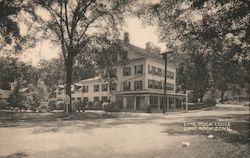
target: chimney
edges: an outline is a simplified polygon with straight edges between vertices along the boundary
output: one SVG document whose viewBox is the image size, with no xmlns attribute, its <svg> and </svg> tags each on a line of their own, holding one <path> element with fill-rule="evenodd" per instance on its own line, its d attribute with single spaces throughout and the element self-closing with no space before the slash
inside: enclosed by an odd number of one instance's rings
<svg viewBox="0 0 250 158">
<path fill-rule="evenodd" d="M 150 48 L 151 50 L 150 46 L 150 42 L 146 42 L 145 48 L 147 51 L 151 51 Z"/>
<path fill-rule="evenodd" d="M 124 34 L 124 43 L 129 43 L 129 34 L 130 33 L 126 32 Z"/>
</svg>

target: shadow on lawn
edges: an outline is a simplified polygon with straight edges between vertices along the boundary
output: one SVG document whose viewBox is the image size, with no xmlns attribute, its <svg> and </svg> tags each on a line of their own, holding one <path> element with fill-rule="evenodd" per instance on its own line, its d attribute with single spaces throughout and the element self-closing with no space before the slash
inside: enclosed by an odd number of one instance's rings
<svg viewBox="0 0 250 158">
<path fill-rule="evenodd" d="M 196 122 L 194 123 L 201 122 L 212 123 L 220 121 L 221 122 L 228 122 L 228 119 L 231 119 L 230 123 L 230 127 L 233 131 L 222 131 L 202 130 L 184 130 L 184 122 L 179 122 L 167 124 L 160 124 L 166 127 L 166 129 L 161 132 L 167 133 L 171 135 L 198 135 L 207 136 L 211 134 L 214 135 L 215 139 L 221 139 L 228 143 L 235 144 L 243 144 L 245 145 L 250 144 L 250 138 L 249 140 L 250 132 L 250 126 L 249 115 L 233 115 L 229 114 L 231 115 L 227 115 L 219 117 L 213 118 L 215 117 L 199 117 L 191 118 L 189 117 L 185 120 L 188 122 Z"/>
<path fill-rule="evenodd" d="M 61 113 L 57 114 L 50 114 L 46 115 L 36 116 L 35 117 L 36 113 L 28 117 L 24 113 L 14 117 L 2 120 L 0 123 L 0 127 L 9 127 L 28 128 L 32 128 L 32 134 L 36 134 L 48 132 L 58 132 L 62 130 L 65 132 L 72 133 L 79 130 L 84 131 L 88 131 L 95 128 L 103 128 L 118 127 L 119 125 L 134 124 L 144 124 L 149 123 L 156 119 L 162 118 L 162 116 L 157 116 L 157 115 L 149 117 L 147 116 L 140 116 L 128 114 L 112 113 L 105 113 L 87 112 L 82 113 L 76 113 L 73 115 L 67 117 Z"/>
<path fill-rule="evenodd" d="M 15 153 L 5 156 L 0 156 L 0 158 L 23 158 L 28 156 L 28 155 L 24 153 L 18 152 L 19 153 Z"/>
</svg>

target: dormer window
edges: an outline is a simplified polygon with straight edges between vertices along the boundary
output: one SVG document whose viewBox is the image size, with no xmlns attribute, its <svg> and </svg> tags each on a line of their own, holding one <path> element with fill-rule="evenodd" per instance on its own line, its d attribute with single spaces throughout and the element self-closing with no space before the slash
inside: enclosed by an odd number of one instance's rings
<svg viewBox="0 0 250 158">
<path fill-rule="evenodd" d="M 83 86 L 82 88 L 82 92 L 88 92 L 88 86 Z"/>
</svg>

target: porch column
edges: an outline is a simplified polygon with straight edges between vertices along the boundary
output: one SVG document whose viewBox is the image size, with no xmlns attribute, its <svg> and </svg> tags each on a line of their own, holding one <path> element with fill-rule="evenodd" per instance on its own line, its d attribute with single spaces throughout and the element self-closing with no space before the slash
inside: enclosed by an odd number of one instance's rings
<svg viewBox="0 0 250 158">
<path fill-rule="evenodd" d="M 174 109 L 176 109 L 176 98 L 174 96 L 173 99 Z"/>
<path fill-rule="evenodd" d="M 145 97 L 145 110 L 146 110 L 150 103 L 149 98 L 149 96 L 145 96 L 144 99 Z"/>
<path fill-rule="evenodd" d="M 170 100 L 169 95 L 166 99 L 166 102 L 168 106 L 167 112 L 170 108 L 170 105 L 169 98 Z"/>
<path fill-rule="evenodd" d="M 161 99 L 160 98 L 162 97 L 158 96 L 158 110 L 160 110 L 160 105 Z"/>
<path fill-rule="evenodd" d="M 136 99 L 137 99 L 135 95 L 134 97 L 134 109 L 136 112 Z"/>
<path fill-rule="evenodd" d="M 181 106 L 183 111 L 183 102 L 184 98 L 180 98 L 182 99 L 180 100 L 181 102 Z"/>
<path fill-rule="evenodd" d="M 123 109 L 127 109 L 127 99 L 124 95 L 123 98 Z"/>
</svg>

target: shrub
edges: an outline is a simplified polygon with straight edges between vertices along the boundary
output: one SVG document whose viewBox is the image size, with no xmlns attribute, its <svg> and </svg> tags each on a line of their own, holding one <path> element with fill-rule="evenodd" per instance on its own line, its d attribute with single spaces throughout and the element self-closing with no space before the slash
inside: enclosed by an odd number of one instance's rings
<svg viewBox="0 0 250 158">
<path fill-rule="evenodd" d="M 75 110 L 80 112 L 80 110 L 86 111 L 85 110 L 85 105 L 82 104 L 84 103 L 80 102 L 82 101 L 76 100 L 72 102 L 72 104 Z"/>
<path fill-rule="evenodd" d="M 66 106 L 66 103 L 63 101 L 58 101 L 56 104 L 56 109 L 59 110 L 64 110 Z"/>
<path fill-rule="evenodd" d="M 8 102 L 5 100 L 0 100 L 0 109 L 6 109 L 7 105 L 8 107 Z"/>
<path fill-rule="evenodd" d="M 48 104 L 50 110 L 55 110 L 56 108 L 56 101 L 54 100 L 50 100 Z"/>
<path fill-rule="evenodd" d="M 120 106 L 118 106 L 120 105 L 115 102 L 110 102 L 112 103 L 106 102 L 104 102 L 103 106 L 103 110 L 106 112 L 120 112 L 121 110 Z"/>
<path fill-rule="evenodd" d="M 211 98 L 206 98 L 208 99 L 203 100 L 204 105 L 207 106 L 215 106 L 216 104 L 216 100 Z"/>
<path fill-rule="evenodd" d="M 92 110 L 102 110 L 102 105 L 100 101 L 95 101 L 92 106 L 89 106 L 89 109 Z"/>
</svg>

